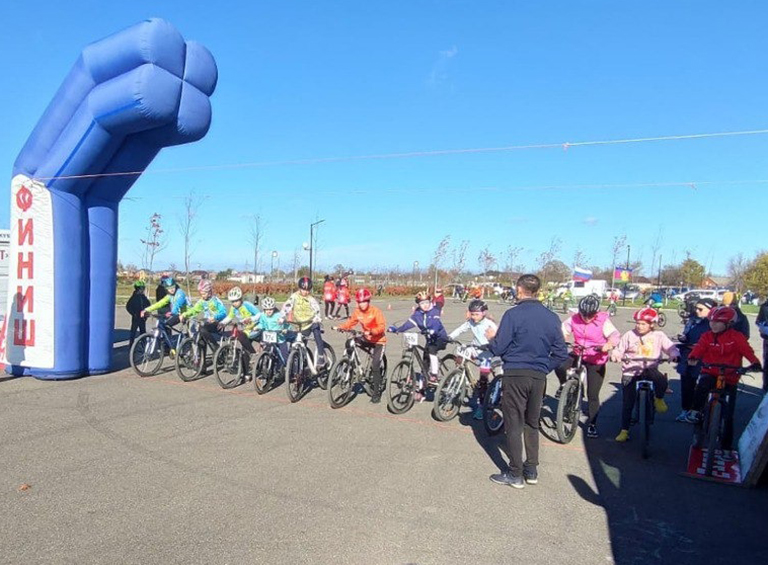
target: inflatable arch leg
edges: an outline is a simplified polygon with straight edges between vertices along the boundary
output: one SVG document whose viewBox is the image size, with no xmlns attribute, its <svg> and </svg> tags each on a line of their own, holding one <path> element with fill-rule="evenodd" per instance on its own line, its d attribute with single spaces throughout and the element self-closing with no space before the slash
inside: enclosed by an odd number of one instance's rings
<svg viewBox="0 0 768 565">
<path fill-rule="evenodd" d="M 12 374 L 30 374 L 43 379 L 64 379 L 110 371 L 115 304 L 118 212 L 119 202 L 163 147 L 197 141 L 207 133 L 211 119 L 210 97 L 217 83 L 217 68 L 211 53 L 198 43 L 186 41 L 170 23 L 160 19 L 150 19 L 86 47 L 31 134 L 14 165 L 11 195 L 11 259 L 4 339 L 0 341 L 0 353 Z"/>
</svg>

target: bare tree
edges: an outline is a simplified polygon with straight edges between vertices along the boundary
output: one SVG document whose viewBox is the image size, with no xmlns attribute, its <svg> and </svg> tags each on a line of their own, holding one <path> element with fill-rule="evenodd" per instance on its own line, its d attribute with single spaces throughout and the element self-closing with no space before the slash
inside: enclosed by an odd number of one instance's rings
<svg viewBox="0 0 768 565">
<path fill-rule="evenodd" d="M 437 288 L 438 284 L 439 268 L 448 252 L 451 235 L 446 235 L 439 243 L 433 255 L 432 261 L 432 265 L 434 269 L 434 287 Z"/>
<path fill-rule="evenodd" d="M 573 263 L 573 267 L 583 267 L 588 264 L 589 259 L 585 252 L 578 246 L 574 254 Z"/>
<path fill-rule="evenodd" d="M 750 262 L 744 257 L 743 253 L 738 253 L 737 255 L 729 259 L 727 267 L 728 276 L 730 277 L 730 283 L 735 287 L 736 291 L 740 293 L 745 290 L 745 277 L 750 266 Z"/>
<path fill-rule="evenodd" d="M 516 268 L 516 261 L 518 257 L 523 250 L 523 247 L 516 247 L 509 245 L 505 252 L 506 262 L 505 269 L 511 276 Z"/>
<path fill-rule="evenodd" d="M 658 266 L 658 270 L 655 270 L 656 266 L 657 256 L 660 263 L 661 261 L 661 257 L 659 253 L 662 246 L 663 238 L 663 226 L 660 224 L 655 238 L 651 246 L 652 258 L 650 266 L 650 270 L 649 274 L 652 278 L 654 272 L 660 272 L 661 268 L 660 264 Z"/>
<path fill-rule="evenodd" d="M 453 249 L 452 254 L 452 272 L 454 277 L 459 277 L 464 270 L 466 262 L 466 254 L 469 243 L 469 240 L 463 240 L 458 246 Z"/>
<path fill-rule="evenodd" d="M 626 235 L 623 234 L 619 236 L 614 236 L 612 248 L 612 262 L 611 283 L 612 287 L 620 251 L 626 247 Z"/>
<path fill-rule="evenodd" d="M 178 218 L 179 229 L 184 241 L 184 265 L 185 281 L 187 293 L 189 293 L 190 266 L 192 262 L 191 257 L 196 244 L 193 240 L 197 232 L 198 211 L 202 203 L 205 198 L 195 193 L 193 188 L 184 199 L 184 203 L 183 214 Z"/>
<path fill-rule="evenodd" d="M 551 239 L 549 248 L 540 254 L 537 259 L 540 268 L 539 272 L 541 277 L 544 282 L 549 282 L 552 276 L 557 274 L 553 268 L 554 262 L 561 249 L 562 241 L 556 236 Z"/>
<path fill-rule="evenodd" d="M 486 246 L 480 253 L 478 257 L 478 262 L 482 270 L 484 275 L 491 270 L 493 266 L 497 264 L 498 260 L 491 252 L 489 246 Z"/>
<path fill-rule="evenodd" d="M 298 280 L 298 271 L 300 264 L 301 254 L 300 250 L 297 246 L 294 250 L 292 260 L 292 265 L 294 276 L 293 275 L 294 280 Z"/>
<path fill-rule="evenodd" d="M 142 263 L 142 267 L 151 274 L 152 272 L 155 258 L 158 253 L 167 247 L 167 239 L 161 224 L 162 215 L 155 213 L 149 219 L 149 224 L 146 229 L 146 236 L 140 240 L 143 245 Z"/>
<path fill-rule="evenodd" d="M 259 252 L 263 235 L 263 227 L 261 218 L 259 214 L 250 216 L 249 221 L 249 240 L 253 249 L 254 256 L 253 269 L 253 287 L 252 291 L 255 296 L 256 290 L 256 279 L 258 271 Z"/>
</svg>

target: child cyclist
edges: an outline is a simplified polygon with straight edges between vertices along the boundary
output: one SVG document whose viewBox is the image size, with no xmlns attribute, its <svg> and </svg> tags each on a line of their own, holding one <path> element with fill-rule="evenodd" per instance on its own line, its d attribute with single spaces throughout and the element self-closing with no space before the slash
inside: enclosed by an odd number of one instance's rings
<svg viewBox="0 0 768 565">
<path fill-rule="evenodd" d="M 281 312 L 277 310 L 275 300 L 271 297 L 267 296 L 262 301 L 262 306 L 263 310 L 261 314 L 258 318 L 257 326 L 260 331 L 273 331 L 277 333 L 277 347 L 280 352 L 281 357 L 280 361 L 281 365 L 285 364 L 289 353 L 286 335 L 290 329 L 290 327 L 284 320 Z"/>
<path fill-rule="evenodd" d="M 260 310 L 253 304 L 243 300 L 243 295 L 241 287 L 235 286 L 228 291 L 227 298 L 231 305 L 226 317 L 219 322 L 218 329 L 223 330 L 229 323 L 239 323 L 243 325 L 243 331 L 238 333 L 237 339 L 241 344 L 246 352 L 245 361 L 246 368 L 250 366 L 250 356 L 256 353 L 251 341 L 258 338 L 259 332 L 257 331 L 256 324 L 261 314 Z M 250 377 L 250 370 L 247 375 Z"/>
<path fill-rule="evenodd" d="M 668 378 L 657 369 L 664 353 L 672 362 L 680 356 L 677 347 L 663 332 L 655 329 L 655 325 L 658 319 L 658 312 L 652 308 L 644 308 L 634 313 L 635 329 L 625 332 L 617 347 L 613 350 L 612 357 L 614 361 L 621 362 L 623 392 L 621 423 L 621 429 L 616 439 L 617 443 L 629 440 L 629 430 L 636 394 L 636 383 L 641 377 L 653 381 L 655 396 L 654 402 L 657 413 L 665 413 L 668 407 L 663 399 L 668 385 Z"/>
<path fill-rule="evenodd" d="M 720 364 L 741 367 L 744 357 L 751 362 L 748 371 L 761 371 L 762 367 L 752 348 L 745 337 L 733 327 L 737 319 L 737 312 L 731 307 L 718 307 L 711 310 L 708 317 L 711 330 L 704 333 L 694 347 L 688 357 L 688 364 L 703 363 L 694 393 L 693 408 L 685 419 L 689 422 L 696 423 L 702 421 L 702 414 L 709 392 L 715 387 L 720 369 L 716 367 L 707 367 L 708 364 Z M 733 431 L 733 420 L 739 375 L 735 369 L 725 369 L 725 392 L 728 398 L 727 408 L 724 415 L 724 428 L 722 440 L 722 448 L 729 451 L 732 447 Z"/>
<path fill-rule="evenodd" d="M 218 324 L 225 318 L 227 313 L 224 305 L 220 299 L 213 295 L 213 286 L 211 281 L 207 279 L 202 279 L 198 285 L 198 291 L 200 295 L 200 299 L 190 308 L 180 315 L 181 320 L 190 318 L 203 313 L 204 321 L 199 330 L 202 339 L 206 342 L 213 348 L 217 345 L 212 335 L 218 332 Z"/>
<path fill-rule="evenodd" d="M 360 288 L 354 296 L 358 306 L 347 321 L 332 329 L 337 330 L 349 330 L 360 324 L 363 330 L 363 338 L 357 341 L 357 345 L 369 353 L 372 360 L 373 390 L 371 402 L 375 404 L 380 402 L 381 396 L 381 363 L 386 341 L 386 324 L 384 316 L 380 309 L 370 304 L 372 294 L 367 288 Z"/>
<path fill-rule="evenodd" d="M 582 297 L 578 304 L 578 311 L 562 323 L 562 328 L 565 339 L 572 335 L 575 348 L 564 363 L 555 370 L 561 389 L 566 380 L 568 371 L 576 363 L 579 353 L 582 353 L 582 362 L 587 372 L 588 420 L 587 431 L 587 438 L 598 438 L 596 423 L 600 406 L 599 393 L 604 380 L 609 353 L 620 341 L 620 334 L 610 319 L 609 312 L 600 312 L 600 300 L 595 294 Z"/>
<path fill-rule="evenodd" d="M 487 329 L 491 328 L 495 331 L 499 328 L 494 321 L 487 317 L 488 306 L 484 301 L 476 299 L 470 302 L 468 306 L 468 319 L 449 334 L 449 339 L 455 339 L 469 330 L 473 335 L 472 346 L 483 346 L 488 344 L 488 340 L 485 334 Z M 476 388 L 477 392 L 476 406 L 472 417 L 477 420 L 483 420 L 483 401 L 488 382 L 488 377 L 492 355 L 488 350 L 482 350 L 477 357 L 480 364 L 480 377 Z"/>
<path fill-rule="evenodd" d="M 144 309 L 141 313 L 142 317 L 146 317 L 148 313 L 159 310 L 165 310 L 166 326 L 172 326 L 178 323 L 181 315 L 192 305 L 185 293 L 178 285 L 172 277 L 166 277 L 161 280 L 161 284 L 166 292 L 165 296 L 152 305 Z"/>
<path fill-rule="evenodd" d="M 319 303 L 311 294 L 312 282 L 309 277 L 301 277 L 297 284 L 298 290 L 292 294 L 284 304 L 280 315 L 283 320 L 288 319 L 298 325 L 298 330 L 307 338 L 311 333 L 315 339 L 318 355 L 317 366 L 322 367 L 326 361 L 322 336 L 320 328 L 321 316 L 321 309 Z"/>
<path fill-rule="evenodd" d="M 420 292 L 415 296 L 415 301 L 418 307 L 407 321 L 399 327 L 390 326 L 389 331 L 393 333 L 402 333 L 414 328 L 426 333 L 426 348 L 429 358 L 429 372 L 428 379 L 431 384 L 436 384 L 438 380 L 439 364 L 437 354 L 440 350 L 444 350 L 449 342 L 449 338 L 440 318 L 440 310 L 434 307 L 431 298 L 427 292 Z M 419 401 L 423 400 L 423 396 L 417 392 Z"/>
</svg>

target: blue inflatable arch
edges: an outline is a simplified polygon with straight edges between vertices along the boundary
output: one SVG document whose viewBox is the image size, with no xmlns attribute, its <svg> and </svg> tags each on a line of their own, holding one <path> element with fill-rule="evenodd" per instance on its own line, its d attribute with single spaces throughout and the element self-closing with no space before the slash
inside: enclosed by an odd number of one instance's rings
<svg viewBox="0 0 768 565">
<path fill-rule="evenodd" d="M 11 195 L 11 262 L 9 272 L 9 297 L 0 352 L 11 374 L 30 374 L 43 379 L 64 379 L 110 371 L 115 310 L 118 210 L 120 200 L 163 147 L 197 141 L 207 133 L 211 119 L 210 97 L 214 91 L 218 75 L 214 58 L 203 45 L 185 40 L 169 22 L 152 18 L 86 47 L 35 127 L 14 164 Z"/>
</svg>

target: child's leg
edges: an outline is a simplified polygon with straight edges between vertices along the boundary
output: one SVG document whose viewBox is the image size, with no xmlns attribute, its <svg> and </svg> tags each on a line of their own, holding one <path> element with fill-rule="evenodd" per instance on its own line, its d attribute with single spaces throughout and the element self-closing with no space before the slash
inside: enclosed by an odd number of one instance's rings
<svg viewBox="0 0 768 565">
<path fill-rule="evenodd" d="M 668 379 L 666 375 L 662 373 L 657 369 L 649 369 L 647 372 L 647 376 L 653 381 L 654 385 L 655 398 L 663 399 L 665 395 L 666 391 L 668 387 Z"/>
<path fill-rule="evenodd" d="M 680 377 L 681 383 L 681 409 L 687 411 L 692 409 L 693 405 L 694 392 L 700 369 L 696 366 L 687 366 Z"/>
<path fill-rule="evenodd" d="M 599 413 L 600 405 L 599 394 L 604 381 L 606 365 L 598 365 L 586 364 L 587 372 L 587 386 L 588 408 L 588 414 L 589 418 L 588 423 L 595 424 Z"/>
<path fill-rule="evenodd" d="M 703 410 L 705 405 L 710 391 L 716 383 L 717 377 L 701 373 L 694 391 L 693 410 L 700 412 Z"/>
<path fill-rule="evenodd" d="M 631 418 L 635 402 L 636 392 L 636 377 L 632 377 L 626 384 L 623 384 L 622 409 L 621 426 L 621 430 L 628 430 L 630 426 Z"/>
<path fill-rule="evenodd" d="M 731 450 L 733 441 L 734 429 L 734 416 L 737 392 L 737 385 L 726 385 L 725 389 L 725 393 L 727 401 L 725 405 L 725 411 L 723 415 L 724 420 L 724 424 L 722 440 L 722 448 L 726 450 Z"/>
</svg>

